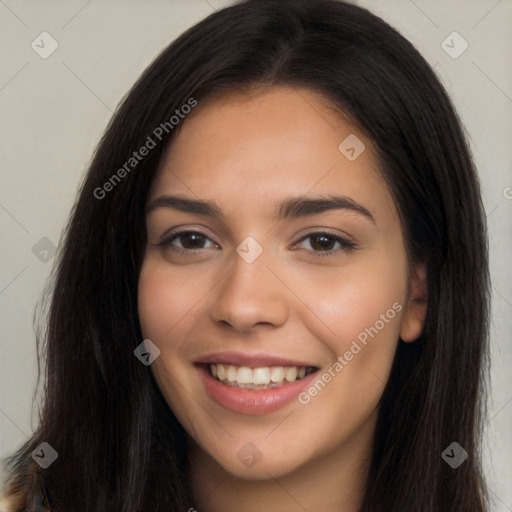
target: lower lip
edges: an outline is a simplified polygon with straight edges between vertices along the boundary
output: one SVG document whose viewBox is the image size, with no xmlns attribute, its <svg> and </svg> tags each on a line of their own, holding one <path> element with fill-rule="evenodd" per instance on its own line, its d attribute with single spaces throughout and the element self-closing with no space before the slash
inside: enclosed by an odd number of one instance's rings
<svg viewBox="0 0 512 512">
<path fill-rule="evenodd" d="M 233 386 L 226 385 L 211 376 L 206 366 L 201 365 L 197 367 L 205 385 L 207 394 L 218 404 L 232 411 L 243 414 L 254 415 L 259 415 L 268 414 L 292 402 L 303 390 L 309 386 L 312 381 L 316 376 L 316 371 L 309 374 L 303 378 L 297 381 L 268 389 L 252 390 L 243 389 Z"/>
</svg>

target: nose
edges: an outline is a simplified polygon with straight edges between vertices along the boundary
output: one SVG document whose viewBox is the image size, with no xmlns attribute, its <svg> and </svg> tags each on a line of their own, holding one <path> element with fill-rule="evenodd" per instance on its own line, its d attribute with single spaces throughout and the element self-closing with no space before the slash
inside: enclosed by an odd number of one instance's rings
<svg viewBox="0 0 512 512">
<path fill-rule="evenodd" d="M 278 327 L 285 323 L 289 314 L 289 292 L 282 280 L 278 278 L 271 262 L 265 251 L 252 263 L 247 262 L 237 254 L 234 255 L 234 262 L 231 269 L 216 289 L 217 293 L 214 299 L 211 315 L 214 321 L 223 325 L 228 325 L 240 332 L 249 332 L 260 324 Z"/>
</svg>

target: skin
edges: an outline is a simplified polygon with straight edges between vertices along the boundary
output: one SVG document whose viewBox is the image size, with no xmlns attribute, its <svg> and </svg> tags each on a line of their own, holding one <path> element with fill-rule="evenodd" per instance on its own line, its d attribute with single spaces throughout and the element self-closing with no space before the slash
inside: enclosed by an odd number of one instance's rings
<svg viewBox="0 0 512 512">
<path fill-rule="evenodd" d="M 159 347 L 161 354 L 150 367 L 165 398 L 189 436 L 188 478 L 198 511 L 272 511 L 287 512 L 309 510 L 356 512 L 360 503 L 380 399 L 389 375 L 399 336 L 406 342 L 415 341 L 422 331 L 426 308 L 425 268 L 408 264 L 398 212 L 379 170 L 371 142 L 330 106 L 326 99 L 310 90 L 279 87 L 253 91 L 249 94 L 229 93 L 199 105 L 184 121 L 159 170 L 147 204 L 168 193 L 217 202 L 224 215 L 223 221 L 165 207 L 153 208 L 147 215 L 148 242 L 139 282 L 139 312 L 143 334 Z M 371 326 L 397 302 L 402 308 L 306 406 L 295 401 L 267 415 L 236 414 L 209 399 L 192 361 L 201 355 L 222 350 L 265 352 L 306 361 L 319 368 L 319 376 L 347 351 L 360 333 Z M 361 214 L 344 208 L 277 222 L 273 219 L 274 206 L 285 197 L 302 195 L 318 197 L 330 194 L 347 196 L 369 210 L 375 222 Z M 200 231 L 208 237 L 195 245 L 183 236 L 166 246 L 157 246 L 164 234 L 176 227 Z M 337 147 L 350 134 L 355 134 L 367 148 L 355 161 L 349 161 Z M 250 235 L 264 248 L 262 254 L 250 264 L 238 255 L 235 248 Z M 331 237 L 326 249 L 307 234 L 320 231 L 344 237 L 357 244 L 355 249 L 345 249 Z M 247 468 L 236 454 L 249 441 L 261 452 L 261 460 Z M 171 247 L 200 248 L 197 254 L 178 254 Z"/>
</svg>

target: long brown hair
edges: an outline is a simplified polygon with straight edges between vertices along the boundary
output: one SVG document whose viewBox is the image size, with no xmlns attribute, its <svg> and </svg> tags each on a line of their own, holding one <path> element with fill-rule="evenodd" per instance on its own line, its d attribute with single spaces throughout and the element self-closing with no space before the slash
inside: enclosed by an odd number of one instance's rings
<svg viewBox="0 0 512 512">
<path fill-rule="evenodd" d="M 251 0 L 217 11 L 181 35 L 145 71 L 115 113 L 97 149 L 67 227 L 55 269 L 48 320 L 43 339 L 46 384 L 39 426 L 33 436 L 7 462 L 10 473 L 9 490 L 29 500 L 35 466 L 43 476 L 47 498 L 54 512 L 73 510 L 104 512 L 186 510 L 193 506 L 184 475 L 183 431 L 159 391 L 148 368 L 135 359 L 133 350 L 142 340 L 137 309 L 137 282 L 146 240 L 144 204 L 159 162 L 179 127 L 165 131 L 155 147 L 101 199 L 97 192 L 157 128 L 193 97 L 199 104 L 218 93 L 257 85 L 307 87 L 322 94 L 354 121 L 374 143 L 384 176 L 399 212 L 410 259 L 427 263 L 429 304 L 424 332 L 414 344 L 399 343 L 391 375 L 382 398 L 362 511 L 481 512 L 487 509 L 487 493 L 479 462 L 487 363 L 489 284 L 485 219 L 476 171 L 457 114 L 436 75 L 415 48 L 388 24 L 361 7 L 330 0 Z M 32 461 L 31 454 L 41 442 L 48 442 L 59 454 L 57 461 L 43 471 Z M 441 454 L 454 440 L 468 452 L 468 459 L 455 470 L 444 461 Z"/>
</svg>

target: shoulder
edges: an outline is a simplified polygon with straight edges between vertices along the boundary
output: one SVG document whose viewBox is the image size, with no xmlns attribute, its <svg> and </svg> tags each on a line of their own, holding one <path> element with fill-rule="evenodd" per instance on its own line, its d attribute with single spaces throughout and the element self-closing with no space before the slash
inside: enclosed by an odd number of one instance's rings
<svg viewBox="0 0 512 512">
<path fill-rule="evenodd" d="M 0 495 L 0 512 L 18 512 L 22 510 L 25 506 L 20 495 L 10 495 L 8 496 L 4 495 Z"/>
</svg>

